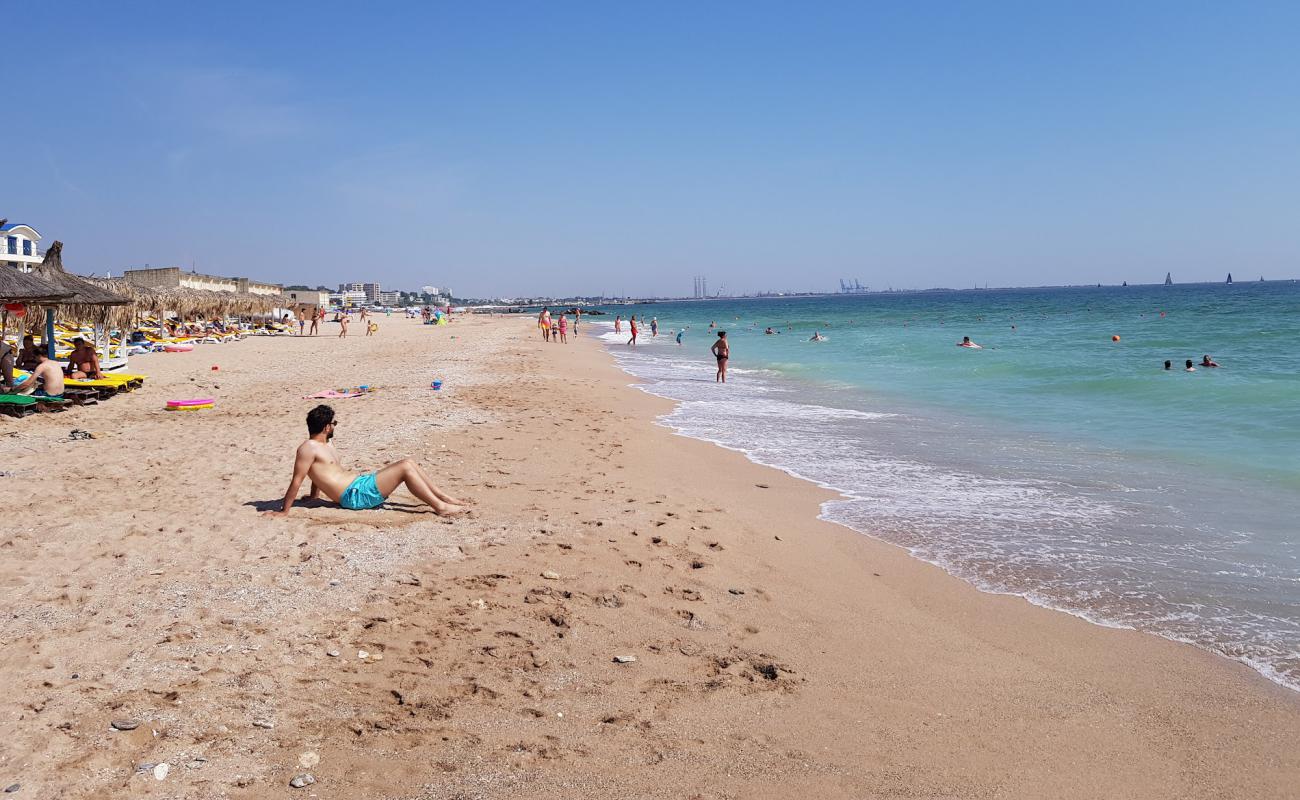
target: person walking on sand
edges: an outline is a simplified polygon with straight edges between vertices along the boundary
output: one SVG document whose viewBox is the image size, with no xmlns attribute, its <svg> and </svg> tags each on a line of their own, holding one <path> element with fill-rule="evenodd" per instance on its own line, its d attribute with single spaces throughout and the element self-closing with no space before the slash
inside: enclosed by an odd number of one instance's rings
<svg viewBox="0 0 1300 800">
<path fill-rule="evenodd" d="M 616 315 L 616 318 L 614 322 L 614 329 L 616 334 L 621 334 L 622 330 L 622 319 L 621 315 Z"/>
<path fill-rule="evenodd" d="M 342 313 L 339 318 L 340 328 L 340 332 L 337 338 L 344 338 L 347 336 L 350 317 L 348 313 Z"/>
<path fill-rule="evenodd" d="M 263 512 L 265 516 L 286 517 L 295 502 L 304 479 L 311 478 L 310 498 L 315 499 L 322 493 L 347 510 L 373 509 L 383 504 L 399 485 L 405 484 L 409 491 L 429 506 L 440 516 L 454 516 L 464 513 L 466 503 L 441 491 L 414 460 L 405 458 L 387 465 L 374 472 L 356 476 L 342 467 L 331 441 L 338 424 L 334 411 L 329 405 L 318 405 L 307 414 L 308 439 L 297 448 L 292 478 L 280 509 Z"/>
<path fill-rule="evenodd" d="M 576 337 L 578 333 L 578 328 L 581 320 L 582 312 L 581 308 L 575 308 L 574 311 L 573 332 Z"/>
<path fill-rule="evenodd" d="M 727 341 L 725 331 L 718 331 L 718 338 L 712 346 L 711 349 L 717 360 L 717 370 L 715 382 L 726 382 L 726 370 L 729 357 L 729 344 Z"/>
<path fill-rule="evenodd" d="M 629 326 L 631 337 L 626 345 L 633 346 L 636 344 L 638 333 L 638 329 L 635 316 L 632 316 L 629 321 Z"/>
<path fill-rule="evenodd" d="M 323 317 L 324 313 L 323 309 L 312 309 L 309 332 L 309 335 L 314 336 L 318 335 L 319 322 Z"/>
<path fill-rule="evenodd" d="M 543 340 L 550 341 L 551 317 L 548 307 L 543 307 L 542 311 L 539 313 L 538 324 L 541 329 Z"/>
<path fill-rule="evenodd" d="M 558 333 L 561 343 L 567 343 L 568 326 L 567 317 L 563 312 L 558 319 Z"/>
</svg>

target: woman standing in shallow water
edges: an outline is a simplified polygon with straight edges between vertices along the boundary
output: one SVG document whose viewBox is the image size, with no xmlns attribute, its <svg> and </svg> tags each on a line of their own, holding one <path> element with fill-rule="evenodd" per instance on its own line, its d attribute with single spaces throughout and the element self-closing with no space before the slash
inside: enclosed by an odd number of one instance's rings
<svg viewBox="0 0 1300 800">
<path fill-rule="evenodd" d="M 717 370 L 715 382 L 726 382 L 726 370 L 729 357 L 729 344 L 726 339 L 726 331 L 718 331 L 718 338 L 712 346 L 711 349 L 717 360 Z"/>
</svg>

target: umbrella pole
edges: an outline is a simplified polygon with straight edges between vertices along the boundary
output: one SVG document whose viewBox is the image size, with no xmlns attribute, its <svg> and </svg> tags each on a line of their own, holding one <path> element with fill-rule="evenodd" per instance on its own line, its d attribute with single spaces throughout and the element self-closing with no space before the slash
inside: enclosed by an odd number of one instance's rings
<svg viewBox="0 0 1300 800">
<path fill-rule="evenodd" d="M 55 325 L 55 311 L 53 307 L 46 308 L 46 319 L 45 342 L 48 356 L 50 360 L 55 360 L 55 339 L 54 335 Z"/>
</svg>

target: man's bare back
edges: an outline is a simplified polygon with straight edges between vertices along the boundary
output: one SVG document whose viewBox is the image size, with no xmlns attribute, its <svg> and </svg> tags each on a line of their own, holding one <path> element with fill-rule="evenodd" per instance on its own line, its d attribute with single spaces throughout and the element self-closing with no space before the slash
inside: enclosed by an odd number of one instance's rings
<svg viewBox="0 0 1300 800">
<path fill-rule="evenodd" d="M 315 497 L 321 492 L 337 503 L 343 492 L 356 476 L 343 468 L 338 459 L 337 453 L 332 444 L 322 443 L 309 439 L 299 446 L 296 453 L 296 468 L 305 459 L 310 460 L 306 472 L 312 483 L 311 497 Z"/>
</svg>

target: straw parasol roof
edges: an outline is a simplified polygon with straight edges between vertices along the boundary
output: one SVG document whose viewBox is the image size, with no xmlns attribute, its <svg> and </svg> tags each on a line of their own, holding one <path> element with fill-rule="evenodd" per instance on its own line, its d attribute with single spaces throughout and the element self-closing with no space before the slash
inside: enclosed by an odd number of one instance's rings
<svg viewBox="0 0 1300 800">
<path fill-rule="evenodd" d="M 121 295 L 103 288 L 90 279 L 69 273 L 64 269 L 61 258 L 62 242 L 56 240 L 47 250 L 44 260 L 34 267 L 31 274 L 42 280 L 54 285 L 67 292 L 71 296 L 51 304 L 72 307 L 72 315 L 77 316 L 92 308 L 96 311 L 104 307 L 120 306 L 128 304 L 129 300 Z"/>
<path fill-rule="evenodd" d="M 124 296 L 128 301 L 122 321 L 128 322 L 139 316 L 173 314 L 185 320 L 218 318 L 228 316 L 249 315 L 267 313 L 281 304 L 282 297 L 246 293 L 226 292 L 177 287 L 162 289 L 138 286 L 121 279 L 99 279 L 94 282 L 103 289 Z"/>
<path fill-rule="evenodd" d="M 9 267 L 0 267 L 0 303 L 18 302 L 29 303 L 55 302 L 69 298 L 71 293 L 53 284 L 34 276 Z"/>
</svg>

